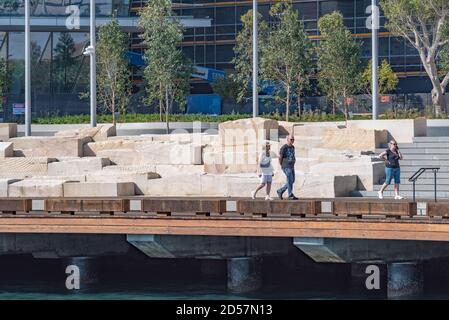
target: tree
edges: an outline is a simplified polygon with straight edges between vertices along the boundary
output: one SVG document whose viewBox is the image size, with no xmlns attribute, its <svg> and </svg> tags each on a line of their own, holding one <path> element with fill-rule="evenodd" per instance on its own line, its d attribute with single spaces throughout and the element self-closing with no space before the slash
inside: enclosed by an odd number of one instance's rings
<svg viewBox="0 0 449 320">
<path fill-rule="evenodd" d="M 446 88 L 449 82 L 449 69 L 444 67 L 440 59 L 440 54 L 448 45 L 449 37 L 448 32 L 449 4 L 449 0 L 428 0 L 424 1 L 416 0 L 380 0 L 380 4 L 388 20 L 386 26 L 393 34 L 405 38 L 418 52 L 422 63 L 427 74 L 431 81 L 433 87 L 432 92 L 432 101 L 436 115 L 446 110 L 446 103 L 445 98 Z M 443 73 L 442 78 L 439 73 Z"/>
<path fill-rule="evenodd" d="M 193 70 L 192 65 L 183 55 L 182 51 L 179 47 L 183 37 L 183 29 L 176 17 L 172 9 L 172 5 L 170 0 L 155 0 L 149 2 L 140 12 L 139 25 L 143 30 L 141 35 L 145 48 L 145 53 L 144 58 L 147 64 L 144 71 L 144 76 L 146 83 L 146 95 L 145 102 L 149 104 L 158 102 L 160 107 L 161 113 L 164 109 L 167 128 L 167 133 L 169 133 L 169 124 L 168 117 L 175 101 L 182 109 L 185 105 L 186 97 L 190 88 L 189 84 L 190 76 Z"/>
<path fill-rule="evenodd" d="M 232 103 L 236 103 L 238 99 L 239 90 L 240 88 L 239 84 L 235 80 L 232 74 L 225 77 L 218 77 L 213 81 L 212 86 L 213 91 L 221 97 L 223 103 L 229 102 Z"/>
<path fill-rule="evenodd" d="M 62 71 L 62 76 L 63 86 L 66 90 L 68 81 L 68 74 L 71 69 L 76 63 L 76 59 L 73 55 L 75 51 L 75 44 L 73 39 L 71 35 L 67 32 L 61 32 L 54 50 L 55 54 L 55 61 L 58 69 Z"/>
<path fill-rule="evenodd" d="M 387 94 L 395 89 L 399 81 L 398 77 L 393 71 L 389 63 L 385 60 L 383 60 L 379 69 L 378 88 L 378 94 Z M 372 96 L 372 60 L 370 60 L 368 64 L 362 73 L 363 88 L 367 91 L 368 95 Z"/>
<path fill-rule="evenodd" d="M 262 50 L 261 65 L 263 79 L 273 81 L 279 86 L 275 86 L 274 96 L 285 103 L 286 107 L 286 121 L 289 121 L 289 117 L 292 93 L 296 92 L 299 100 L 303 89 L 309 84 L 309 78 L 311 62 L 312 50 L 311 42 L 308 38 L 303 25 L 299 20 L 299 16 L 298 11 L 294 9 L 290 3 L 285 1 L 272 6 L 270 13 L 273 23 L 273 27 Z"/>
<path fill-rule="evenodd" d="M 2 57 L 0 59 L 0 111 L 2 112 L 4 108 L 4 99 L 3 101 L 4 96 L 7 92 L 7 88 L 9 84 L 9 76 L 8 76 L 6 60 Z"/>
<path fill-rule="evenodd" d="M 112 114 L 113 123 L 116 124 L 115 112 L 124 113 L 129 102 L 131 86 L 130 79 L 130 74 L 128 66 L 128 62 L 125 57 L 128 45 L 128 37 L 126 33 L 122 31 L 117 19 L 113 19 L 107 24 L 100 27 L 98 34 L 98 40 L 96 49 L 97 61 L 97 83 L 98 89 L 97 93 L 98 99 L 105 109 L 110 111 Z"/>
<path fill-rule="evenodd" d="M 360 61 L 359 56 L 360 48 L 360 44 L 353 39 L 350 31 L 344 26 L 342 13 L 338 12 L 334 12 L 320 18 L 318 25 L 322 37 L 318 51 L 319 85 L 321 89 L 333 103 L 333 110 L 335 114 L 335 107 L 341 106 L 347 122 L 348 116 L 347 98 L 356 93 L 360 86 Z"/>
<path fill-rule="evenodd" d="M 252 78 L 253 35 L 253 11 L 249 10 L 245 14 L 241 16 L 242 29 L 238 34 L 236 38 L 236 44 L 234 48 L 235 58 L 231 61 L 235 66 L 236 73 L 231 76 L 238 83 L 240 87 L 238 95 L 238 102 L 241 102 L 245 98 L 249 96 L 249 90 Z M 259 54 L 265 42 L 267 36 L 268 26 L 266 22 L 262 20 L 262 15 L 258 12 L 258 42 Z"/>
</svg>

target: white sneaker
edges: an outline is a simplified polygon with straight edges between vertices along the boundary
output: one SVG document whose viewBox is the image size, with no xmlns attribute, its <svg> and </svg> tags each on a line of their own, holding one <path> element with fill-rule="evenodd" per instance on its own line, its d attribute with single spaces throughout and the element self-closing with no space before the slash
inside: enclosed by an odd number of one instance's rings
<svg viewBox="0 0 449 320">
<path fill-rule="evenodd" d="M 383 193 L 380 191 L 378 191 L 378 195 L 379 199 L 383 199 Z"/>
<path fill-rule="evenodd" d="M 270 201 L 274 200 L 268 195 L 265 197 L 265 200 Z"/>
<path fill-rule="evenodd" d="M 251 197 L 252 199 L 256 199 L 256 192 L 254 191 L 251 192 Z"/>
<path fill-rule="evenodd" d="M 399 195 L 398 195 L 397 196 L 396 195 L 394 199 L 396 200 L 400 200 L 404 198 L 403 197 Z"/>
</svg>

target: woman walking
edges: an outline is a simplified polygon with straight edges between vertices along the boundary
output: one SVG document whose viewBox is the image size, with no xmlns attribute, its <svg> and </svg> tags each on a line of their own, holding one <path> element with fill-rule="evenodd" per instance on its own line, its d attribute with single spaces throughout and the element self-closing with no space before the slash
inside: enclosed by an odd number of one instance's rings
<svg viewBox="0 0 449 320">
<path fill-rule="evenodd" d="M 390 185 L 392 180 L 394 179 L 394 187 L 395 195 L 394 199 L 397 200 L 404 199 L 399 195 L 400 175 L 400 169 L 399 160 L 403 160 L 403 157 L 399 150 L 399 148 L 396 141 L 393 140 L 388 143 L 388 149 L 380 154 L 379 157 L 385 160 L 385 168 L 386 180 L 381 189 L 378 193 L 379 198 L 383 200 L 383 193 L 389 184 Z"/>
<path fill-rule="evenodd" d="M 272 182 L 272 178 L 274 175 L 274 170 L 271 162 L 272 160 L 270 151 L 271 147 L 269 143 L 266 143 L 263 148 L 263 152 L 260 154 L 259 161 L 258 172 L 260 179 L 260 185 L 256 189 L 256 190 L 251 192 L 252 199 L 256 199 L 257 192 L 264 188 L 266 185 L 266 193 L 265 200 L 273 200 L 270 196 Z"/>
</svg>

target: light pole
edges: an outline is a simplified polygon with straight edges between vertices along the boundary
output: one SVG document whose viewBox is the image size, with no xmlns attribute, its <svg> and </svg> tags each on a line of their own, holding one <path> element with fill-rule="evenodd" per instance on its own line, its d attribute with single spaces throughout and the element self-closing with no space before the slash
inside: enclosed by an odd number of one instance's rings
<svg viewBox="0 0 449 320">
<path fill-rule="evenodd" d="M 253 78 L 252 83 L 253 105 L 253 118 L 257 117 L 259 112 L 258 89 L 258 9 L 257 0 L 253 0 Z"/>
<path fill-rule="evenodd" d="M 372 0 L 371 9 L 372 7 L 372 23 L 371 27 L 372 31 L 372 119 L 375 120 L 378 118 L 378 106 L 379 102 L 378 91 L 378 31 L 380 22 L 379 19 L 379 10 L 377 6 L 376 0 Z"/>
<path fill-rule="evenodd" d="M 95 0 L 90 0 L 90 44 L 85 50 L 83 55 L 90 55 L 90 123 L 92 127 L 96 127 L 97 123 L 96 118 L 96 103 L 97 105 L 96 96 L 96 55 L 95 51 L 96 43 L 96 29 L 95 6 Z"/>
<path fill-rule="evenodd" d="M 30 48 L 30 0 L 25 0 L 25 136 L 31 136 L 31 69 Z"/>
</svg>

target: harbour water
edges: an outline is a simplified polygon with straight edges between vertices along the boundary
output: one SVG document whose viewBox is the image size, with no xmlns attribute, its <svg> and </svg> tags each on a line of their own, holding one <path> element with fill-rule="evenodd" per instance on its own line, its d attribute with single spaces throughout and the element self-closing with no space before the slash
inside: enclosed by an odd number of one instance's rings
<svg viewBox="0 0 449 320">
<path fill-rule="evenodd" d="M 170 259 L 154 261 L 135 260 L 124 257 L 98 258 L 99 271 L 97 280 L 77 290 L 68 290 L 65 286 L 66 276 L 62 261 L 57 259 L 33 259 L 27 256 L 2 256 L 0 260 L 0 300 L 40 300 L 44 299 L 57 300 L 197 300 L 264 299 L 276 300 L 281 299 L 322 299 L 326 300 L 345 299 L 385 299 L 383 292 L 374 293 L 354 287 L 348 274 L 349 265 L 328 265 L 315 268 L 305 267 L 301 270 L 294 270 L 278 263 L 274 259 L 264 264 L 264 285 L 259 291 L 249 294 L 231 294 L 226 291 L 226 275 L 218 272 L 213 276 L 206 276 L 200 272 L 200 264 L 198 260 L 183 260 L 177 261 Z M 411 297 L 421 299 L 449 299 L 449 286 L 440 282 L 440 286 L 427 285 L 423 295 Z"/>
</svg>

